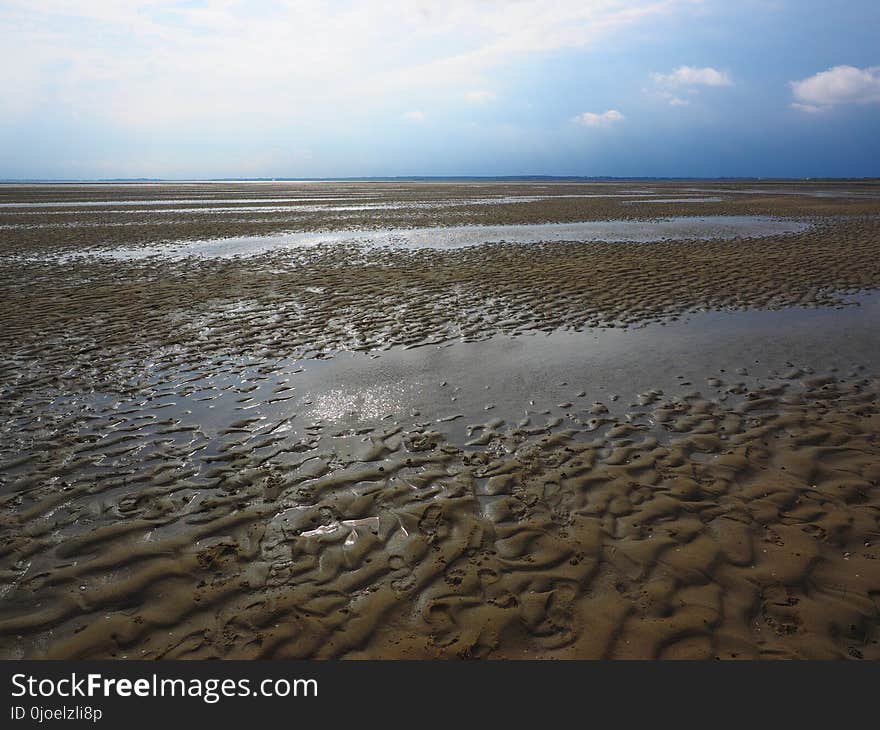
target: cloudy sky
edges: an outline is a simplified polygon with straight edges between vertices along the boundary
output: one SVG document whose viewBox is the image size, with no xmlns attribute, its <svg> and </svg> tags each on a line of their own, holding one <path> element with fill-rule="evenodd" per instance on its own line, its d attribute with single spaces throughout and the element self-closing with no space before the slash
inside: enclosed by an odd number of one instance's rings
<svg viewBox="0 0 880 730">
<path fill-rule="evenodd" d="M 0 178 L 215 177 L 311 177 L 409 175 L 820 176 L 880 176 L 880 1 L 871 0 L 377 0 L 370 2 L 304 0 L 194 1 L 0 0 Z"/>
</svg>

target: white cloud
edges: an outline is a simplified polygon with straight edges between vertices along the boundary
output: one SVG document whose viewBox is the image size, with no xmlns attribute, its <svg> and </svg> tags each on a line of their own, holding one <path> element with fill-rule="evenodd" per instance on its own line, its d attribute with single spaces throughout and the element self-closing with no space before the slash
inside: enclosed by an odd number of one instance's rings
<svg viewBox="0 0 880 730">
<path fill-rule="evenodd" d="M 798 109 L 798 110 L 813 114 L 820 113 L 826 111 L 830 107 L 822 107 L 809 104 L 804 104 L 795 102 L 790 104 L 791 108 Z"/>
<path fill-rule="evenodd" d="M 617 110 L 611 109 L 601 113 L 585 112 L 574 117 L 573 121 L 578 124 L 586 126 L 599 127 L 606 127 L 621 121 L 626 117 Z"/>
<path fill-rule="evenodd" d="M 427 117 L 426 113 L 420 110 L 412 110 L 404 113 L 403 117 L 410 121 L 421 122 L 425 121 Z"/>
<path fill-rule="evenodd" d="M 493 92 L 485 90 L 473 90 L 467 92 L 465 95 L 465 99 L 471 103 L 484 104 L 496 99 L 496 94 Z"/>
<path fill-rule="evenodd" d="M 667 74 L 652 72 L 651 77 L 654 83 L 654 88 L 644 90 L 648 93 L 662 99 L 672 106 L 685 106 L 690 105 L 690 101 L 682 97 L 682 94 L 697 95 L 701 87 L 722 87 L 732 85 L 732 81 L 728 73 L 712 67 L 705 67 L 701 68 L 684 65 Z"/>
<path fill-rule="evenodd" d="M 176 0 L 137 0 L 121 3 L 110 0 L 1 0 L 0 14 L 3 42 L 0 46 L 0 117 L 58 113 L 90 119 L 102 117 L 119 127 L 150 131 L 228 127 L 256 132 L 270 128 L 345 126 L 358 112 L 396 113 L 390 100 L 440 92 L 463 95 L 470 89 L 481 90 L 494 72 L 533 54 L 587 46 L 651 18 L 693 10 L 692 0 L 522 0 L 516 3 L 463 0 L 388 0 L 382 3 L 329 3 L 324 0 L 281 0 L 264 6 L 233 0 L 186 5 Z"/>
<path fill-rule="evenodd" d="M 711 67 L 700 68 L 684 65 L 667 74 L 652 73 L 651 77 L 657 85 L 673 87 L 694 87 L 701 86 L 718 87 L 731 85 L 732 81 L 727 73 Z"/>
<path fill-rule="evenodd" d="M 880 66 L 870 67 L 862 69 L 846 65 L 840 65 L 801 80 L 790 82 L 795 100 L 791 106 L 800 110 L 812 113 L 826 110 L 840 104 L 859 103 L 880 103 Z"/>
</svg>

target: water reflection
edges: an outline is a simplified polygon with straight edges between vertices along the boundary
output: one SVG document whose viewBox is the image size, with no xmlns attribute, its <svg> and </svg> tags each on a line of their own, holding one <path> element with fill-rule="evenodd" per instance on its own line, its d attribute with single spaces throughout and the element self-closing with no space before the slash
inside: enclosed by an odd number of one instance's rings
<svg viewBox="0 0 880 730">
<path fill-rule="evenodd" d="M 173 242 L 166 245 L 132 248 L 120 248 L 54 255 L 53 260 L 65 260 L 90 255 L 119 260 L 136 260 L 159 256 L 170 259 L 184 259 L 191 256 L 217 258 L 256 255 L 285 249 L 306 248 L 321 245 L 352 245 L 406 249 L 456 249 L 483 244 L 498 243 L 529 244 L 543 242 L 652 242 L 664 240 L 724 239 L 775 235 L 799 232 L 809 227 L 806 221 L 757 216 L 704 216 L 664 218 L 650 221 L 623 220 L 514 225 L 462 226 L 400 229 L 305 232 L 181 242 Z"/>
</svg>

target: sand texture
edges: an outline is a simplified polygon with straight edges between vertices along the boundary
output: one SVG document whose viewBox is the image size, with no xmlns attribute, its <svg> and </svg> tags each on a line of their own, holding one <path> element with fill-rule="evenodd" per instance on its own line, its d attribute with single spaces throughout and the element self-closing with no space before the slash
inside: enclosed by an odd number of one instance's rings
<svg viewBox="0 0 880 730">
<path fill-rule="evenodd" d="M 648 183 L 247 183 L 0 187 L 0 658 L 880 658 L 880 185 L 867 182 Z M 562 240 L 433 247 L 431 230 L 441 228 L 602 222 L 631 221 L 639 240 Z M 418 248 L 400 238 L 284 245 L 299 235 L 417 230 Z M 657 220 L 699 216 L 677 232 Z"/>
</svg>

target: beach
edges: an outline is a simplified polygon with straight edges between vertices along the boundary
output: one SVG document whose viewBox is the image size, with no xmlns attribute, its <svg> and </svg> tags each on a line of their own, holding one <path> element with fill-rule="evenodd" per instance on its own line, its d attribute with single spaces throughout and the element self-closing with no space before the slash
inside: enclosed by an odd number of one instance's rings
<svg viewBox="0 0 880 730">
<path fill-rule="evenodd" d="M 868 181 L 395 181 L 48 184 L 0 185 L 0 654 L 3 658 L 690 659 L 880 659 L 880 184 Z"/>
</svg>

